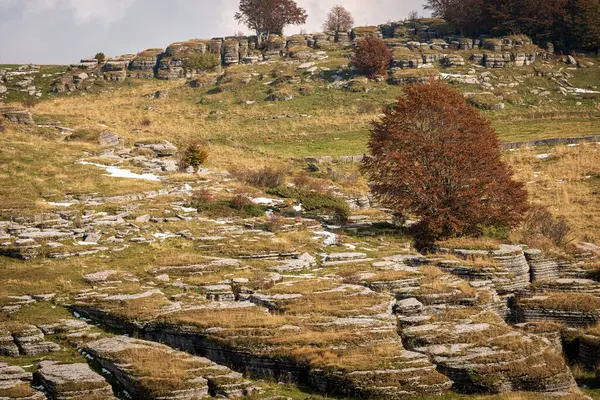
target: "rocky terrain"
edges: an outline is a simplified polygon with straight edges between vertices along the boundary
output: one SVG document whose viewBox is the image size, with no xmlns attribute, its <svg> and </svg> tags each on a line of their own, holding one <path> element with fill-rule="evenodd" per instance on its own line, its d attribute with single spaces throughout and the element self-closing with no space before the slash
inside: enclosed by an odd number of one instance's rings
<svg viewBox="0 0 600 400">
<path fill-rule="evenodd" d="M 551 44 L 534 45 L 526 37 L 464 38 L 443 36 L 435 19 L 356 28 L 351 33 L 274 36 L 259 50 L 254 38 L 238 37 L 189 41 L 106 60 L 87 59 L 52 73 L 34 65 L 0 68 L 0 94 L 8 103 L 0 108 L 0 160 L 6 168 L 0 176 L 0 399 L 187 399 L 212 398 L 288 399 L 329 398 L 486 398 L 582 398 L 599 396 L 596 374 L 600 351 L 600 251 L 598 177 L 599 60 L 589 55 L 555 56 Z M 491 118 L 518 178 L 526 182 L 532 201 L 565 216 L 574 229 L 567 245 L 523 235 L 449 240 L 424 255 L 415 250 L 406 229 L 413 221 L 400 221 L 374 201 L 358 169 L 369 123 L 408 83 L 444 78 Z M 367 35 L 382 36 L 395 54 L 387 80 L 370 80 L 357 74 L 348 63 L 353 42 Z M 187 142 L 198 137 L 210 151 L 209 161 L 197 170 L 180 167 Z M 203 54 L 215 54 L 220 61 L 212 72 L 190 67 L 190 61 Z M 275 183 L 265 183 L 264 167 L 281 169 Z M 42 99 L 40 104 L 18 104 L 24 95 Z"/>
</svg>

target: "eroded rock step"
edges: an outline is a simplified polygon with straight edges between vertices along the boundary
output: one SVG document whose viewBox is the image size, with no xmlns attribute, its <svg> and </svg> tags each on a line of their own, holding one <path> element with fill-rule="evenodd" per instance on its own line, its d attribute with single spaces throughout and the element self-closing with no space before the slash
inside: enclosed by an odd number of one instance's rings
<svg viewBox="0 0 600 400">
<path fill-rule="evenodd" d="M 307 384 L 324 393 L 335 393 L 355 397 L 370 397 L 381 396 L 396 398 L 426 394 L 438 394 L 450 389 L 452 382 L 436 371 L 425 355 L 405 350 L 397 334 L 395 317 L 391 313 L 392 299 L 387 295 L 376 293 L 364 287 L 353 285 L 343 285 L 329 291 L 315 292 L 297 296 L 267 295 L 268 299 L 282 314 L 276 315 L 270 313 L 264 308 L 246 301 L 223 303 L 211 302 L 190 307 L 180 304 L 183 310 L 167 313 L 148 322 L 134 321 L 123 315 L 123 305 L 115 306 L 106 301 L 106 297 L 97 301 L 94 307 L 78 304 L 71 307 L 81 315 L 116 328 L 125 330 L 194 354 L 200 354 L 220 364 L 224 364 L 257 377 L 267 377 Z M 316 315 L 308 315 L 310 311 L 321 311 Z"/>
<path fill-rule="evenodd" d="M 6 363 L 0 363 L 0 400 L 45 400 L 46 396 L 41 392 L 34 390 L 31 386 L 32 374 L 17 366 L 10 366 Z"/>
<path fill-rule="evenodd" d="M 229 368 L 216 364 L 205 358 L 190 355 L 183 352 L 174 350 L 167 346 L 156 343 L 123 336 L 117 336 L 88 343 L 84 348 L 85 352 L 94 359 L 118 381 L 132 398 L 155 399 L 191 399 L 207 398 L 213 396 L 221 396 L 229 398 L 239 398 L 252 393 L 259 389 L 248 381 L 239 373 L 231 371 Z"/>
<path fill-rule="evenodd" d="M 100 400 L 116 400 L 111 387 L 102 376 L 91 370 L 88 364 L 79 363 L 73 364 L 66 364 L 53 361 L 41 361 L 38 370 L 35 375 L 36 380 L 44 389 L 48 393 L 50 400 L 85 400 L 89 399 Z"/>
</svg>

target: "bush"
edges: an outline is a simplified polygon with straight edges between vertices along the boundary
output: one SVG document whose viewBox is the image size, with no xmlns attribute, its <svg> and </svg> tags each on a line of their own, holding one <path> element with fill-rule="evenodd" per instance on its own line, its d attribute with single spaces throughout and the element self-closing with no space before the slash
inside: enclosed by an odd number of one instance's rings
<svg viewBox="0 0 600 400">
<path fill-rule="evenodd" d="M 362 101 L 358 103 L 357 108 L 357 112 L 360 114 L 372 114 L 376 112 L 377 111 L 377 107 L 372 103 L 367 101 Z"/>
<path fill-rule="evenodd" d="M 369 143 L 370 155 L 363 163 L 362 170 L 367 177 L 374 195 L 382 204 L 399 214 L 415 217 L 421 220 L 414 228 L 417 247 L 421 250 L 432 246 L 435 240 L 463 235 L 480 234 L 482 226 L 504 226 L 508 228 L 518 225 L 527 206 L 527 196 L 522 183 L 513 180 L 511 170 L 502 159 L 501 149 L 495 132 L 489 121 L 475 109 L 467 103 L 460 93 L 448 85 L 440 82 L 426 84 L 406 85 L 405 96 L 399 98 L 394 106 L 385 110 L 382 119 L 373 123 Z"/>
<path fill-rule="evenodd" d="M 39 104 L 40 100 L 38 98 L 34 97 L 30 97 L 23 99 L 21 102 L 22 105 L 27 108 L 32 108 Z"/>
<path fill-rule="evenodd" d="M 101 52 L 98 53 L 93 57 L 100 62 L 104 61 L 106 58 L 105 54 Z"/>
<path fill-rule="evenodd" d="M 383 40 L 375 37 L 368 37 L 360 40 L 354 53 L 353 63 L 357 70 L 371 77 L 377 75 L 382 75 L 386 73 L 392 59 L 390 51 Z"/>
<path fill-rule="evenodd" d="M 180 164 L 183 170 L 187 169 L 188 167 L 192 167 L 196 170 L 199 166 L 205 163 L 209 156 L 208 150 L 197 141 L 193 139 L 188 145 L 185 151 L 182 155 L 182 158 Z"/>
<path fill-rule="evenodd" d="M 221 60 L 219 55 L 212 53 L 206 53 L 202 54 L 192 54 L 188 55 L 184 61 L 184 68 L 188 70 L 195 70 L 208 71 L 213 70 L 217 67 L 221 65 Z"/>
<path fill-rule="evenodd" d="M 522 227 L 528 236 L 533 236 L 540 235 L 552 241 L 553 244 L 559 247 L 563 246 L 568 243 L 568 236 L 571 230 L 570 226 L 564 217 L 556 217 L 549 212 L 545 207 L 537 206 L 531 209 L 527 214 Z"/>
<path fill-rule="evenodd" d="M 215 202 L 215 199 L 213 195 L 210 191 L 203 189 L 197 190 L 192 193 L 190 200 L 189 205 L 199 210 L 211 203 Z"/>
<path fill-rule="evenodd" d="M 285 170 L 269 167 L 265 167 L 259 170 L 249 170 L 245 171 L 237 169 L 230 172 L 237 179 L 244 182 L 249 185 L 264 188 L 274 188 L 280 186 L 284 181 L 286 174 Z"/>
<path fill-rule="evenodd" d="M 290 187 L 278 187 L 267 191 L 268 194 L 278 196 L 284 198 L 296 198 L 302 205 L 303 210 L 319 214 L 324 213 L 333 213 L 336 217 L 342 221 L 346 220 L 350 214 L 350 210 L 348 205 L 343 199 L 327 194 L 314 192 Z"/>
</svg>

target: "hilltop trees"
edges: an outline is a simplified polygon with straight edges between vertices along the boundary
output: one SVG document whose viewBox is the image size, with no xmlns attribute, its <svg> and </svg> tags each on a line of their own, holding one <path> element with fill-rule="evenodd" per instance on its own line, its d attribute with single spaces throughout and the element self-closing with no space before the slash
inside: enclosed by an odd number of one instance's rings
<svg viewBox="0 0 600 400">
<path fill-rule="evenodd" d="M 375 37 L 367 37 L 359 41 L 354 54 L 353 63 L 357 70 L 371 77 L 378 75 L 384 74 L 387 70 L 392 59 L 391 52 L 383 40 Z"/>
<path fill-rule="evenodd" d="M 326 20 L 323 24 L 322 29 L 326 32 L 330 34 L 335 34 L 339 32 L 347 32 L 353 28 L 354 24 L 354 20 L 350 12 L 340 5 L 335 5 L 337 6 L 332 7 L 327 16 Z"/>
<path fill-rule="evenodd" d="M 512 180 L 510 168 L 502 161 L 498 139 L 489 121 L 465 101 L 458 91 L 445 84 L 436 82 L 422 85 L 410 85 L 406 87 L 405 96 L 399 98 L 394 106 L 385 110 L 383 119 L 373 124 L 369 144 L 370 156 L 365 159 L 362 168 L 368 179 L 373 193 L 383 204 L 401 215 L 419 217 L 420 221 L 415 228 L 416 244 L 419 249 L 430 247 L 435 240 L 458 235 L 479 233 L 482 227 L 491 226 L 511 227 L 517 224 L 526 208 L 526 194 L 522 184 Z"/>
<path fill-rule="evenodd" d="M 241 0 L 239 6 L 239 11 L 234 15 L 235 20 L 246 25 L 249 28 L 256 32 L 259 42 L 267 38 L 269 34 L 283 34 L 283 28 L 287 25 L 300 25 L 305 23 L 307 18 L 306 11 L 297 5 L 295 1 L 291 0 Z"/>
<path fill-rule="evenodd" d="M 538 0 L 427 0 L 425 8 L 430 10 L 434 16 L 444 18 L 462 34 L 471 35 L 487 34 L 498 35 L 506 35 L 523 33 L 539 41 L 553 41 L 561 48 L 565 50 L 578 49 L 588 49 L 592 50 L 600 48 L 600 0 L 546 0 L 541 6 Z"/>
</svg>

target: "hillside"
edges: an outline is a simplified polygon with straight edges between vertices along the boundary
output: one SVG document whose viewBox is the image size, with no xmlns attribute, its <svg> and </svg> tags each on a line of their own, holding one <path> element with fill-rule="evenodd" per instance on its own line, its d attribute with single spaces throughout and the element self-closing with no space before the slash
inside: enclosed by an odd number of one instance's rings
<svg viewBox="0 0 600 400">
<path fill-rule="evenodd" d="M 82 398 L 189 399 L 216 397 L 263 399 L 387 398 L 509 399 L 600 398 L 597 373 L 599 342 L 600 165 L 597 161 L 600 138 L 600 59 L 588 55 L 562 56 L 536 46 L 525 37 L 463 38 L 444 36 L 437 19 L 355 28 L 349 35 L 272 36 L 262 50 L 252 38 L 197 39 L 102 61 L 87 59 L 71 66 L 0 66 L 0 163 L 0 399 Z M 375 202 L 359 169 L 372 122 L 402 93 L 405 83 L 444 79 L 492 121 L 517 180 L 525 182 L 531 203 L 550 211 L 512 231 L 487 230 L 482 237 L 461 237 L 441 242 L 428 254 L 416 252 L 407 221 L 397 222 L 390 211 Z M 353 43 L 366 35 L 382 36 L 394 55 L 387 77 L 368 79 L 351 67 Z M 180 168 L 181 155 L 193 139 L 208 151 L 208 159 L 197 173 Z M 196 67 L 216 56 L 217 61 L 208 71 Z"/>
</svg>

